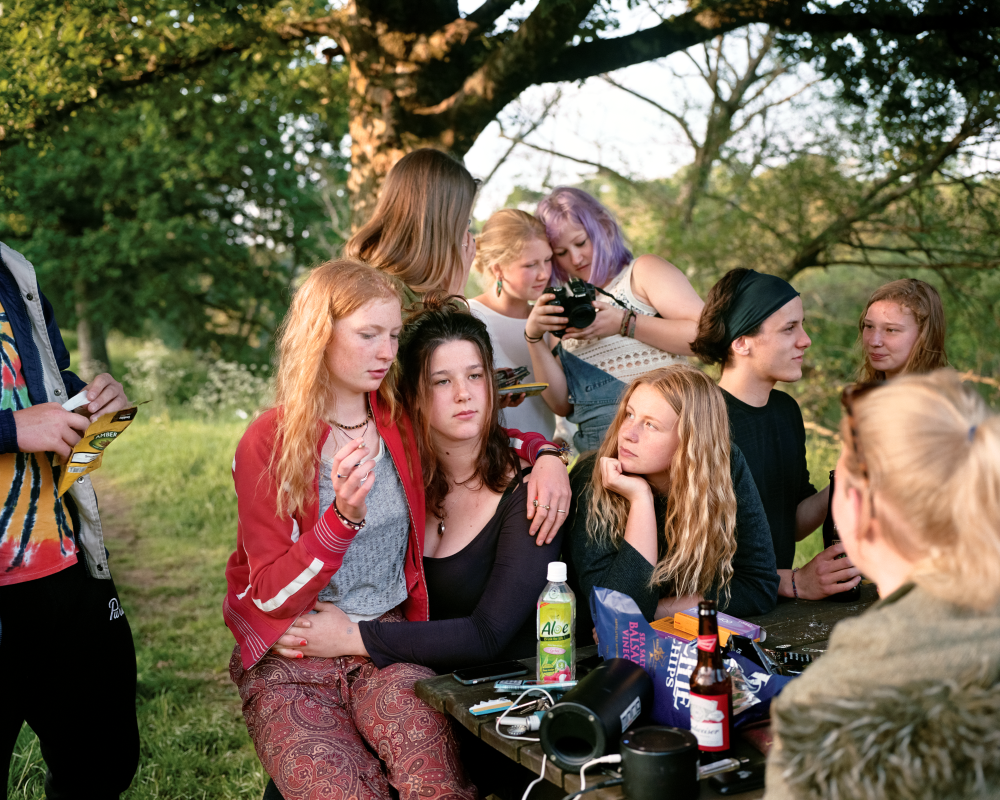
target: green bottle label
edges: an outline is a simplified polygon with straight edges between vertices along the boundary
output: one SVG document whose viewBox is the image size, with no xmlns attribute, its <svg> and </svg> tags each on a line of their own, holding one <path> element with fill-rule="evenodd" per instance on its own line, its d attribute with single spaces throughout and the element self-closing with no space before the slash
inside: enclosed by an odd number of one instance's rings
<svg viewBox="0 0 1000 800">
<path fill-rule="evenodd" d="M 567 602 L 555 603 L 539 602 L 538 607 L 538 661 L 537 676 L 538 680 L 551 681 L 568 680 L 572 679 L 572 666 L 574 659 L 574 647 L 572 631 L 572 604 Z"/>
</svg>

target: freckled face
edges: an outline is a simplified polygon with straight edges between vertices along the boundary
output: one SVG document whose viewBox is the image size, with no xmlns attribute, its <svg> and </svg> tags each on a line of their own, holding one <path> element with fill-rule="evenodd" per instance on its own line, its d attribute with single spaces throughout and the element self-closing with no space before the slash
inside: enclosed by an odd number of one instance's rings
<svg viewBox="0 0 1000 800">
<path fill-rule="evenodd" d="M 624 472 L 645 476 L 653 486 L 665 485 L 669 475 L 670 466 L 679 443 L 678 426 L 678 415 L 657 389 L 647 385 L 640 385 L 633 392 L 626 403 L 627 414 L 618 431 L 618 457 Z"/>
<path fill-rule="evenodd" d="M 920 332 L 918 323 L 911 310 L 897 303 L 883 300 L 872 303 L 865 315 L 862 333 L 862 343 L 865 354 L 874 369 L 885 373 L 888 379 L 900 374 L 904 368 Z"/>
<path fill-rule="evenodd" d="M 368 302 L 353 313 L 336 321 L 332 335 L 326 349 L 326 360 L 331 373 L 334 390 L 339 393 L 354 394 L 377 390 L 395 359 L 398 348 L 398 338 L 402 325 L 400 304 L 398 300 L 381 299 Z"/>
<path fill-rule="evenodd" d="M 561 268 L 569 277 L 589 281 L 593 256 L 593 246 L 590 238 L 582 227 L 565 221 L 559 228 L 555 236 L 550 242 L 552 248 L 554 264 Z"/>
<path fill-rule="evenodd" d="M 466 441 L 481 435 L 490 406 L 487 379 L 478 348 L 472 342 L 460 340 L 443 343 L 431 355 L 429 369 L 430 407 L 428 414 L 431 430 L 436 439 L 443 439 L 447 441 Z"/>
</svg>

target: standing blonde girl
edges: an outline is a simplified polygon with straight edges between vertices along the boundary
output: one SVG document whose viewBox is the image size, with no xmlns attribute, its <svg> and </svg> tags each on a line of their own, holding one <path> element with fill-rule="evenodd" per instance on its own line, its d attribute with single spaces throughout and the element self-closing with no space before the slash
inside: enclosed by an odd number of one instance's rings
<svg viewBox="0 0 1000 800">
<path fill-rule="evenodd" d="M 547 240 L 545 229 L 540 220 L 518 209 L 500 209 L 487 220 L 477 242 L 477 252 L 473 267 L 487 278 L 487 290 L 469 301 L 472 312 L 486 323 L 494 350 L 497 367 L 532 367 L 532 357 L 524 335 L 526 322 L 533 311 L 532 302 L 537 301 L 549 284 L 552 268 L 552 251 Z M 504 418 L 517 428 L 542 432 L 550 438 L 554 433 L 555 419 L 545 400 L 540 396 L 527 397 L 516 407 L 505 410 Z M 535 376 L 532 371 L 522 382 L 535 382 Z"/>
<path fill-rule="evenodd" d="M 276 405 L 251 424 L 237 447 L 234 470 L 239 512 L 236 549 L 227 565 L 226 622 L 237 641 L 229 671 L 241 694 L 245 720 L 261 761 L 283 797 L 382 798 L 393 785 L 401 796 L 474 797 L 474 788 L 465 780 L 448 721 L 414 695 L 413 683 L 434 673 L 411 664 L 395 664 L 380 670 L 367 658 L 287 658 L 270 650 L 293 622 L 322 599 L 333 603 L 354 620 L 427 620 L 427 588 L 421 566 L 425 516 L 423 484 L 413 427 L 394 399 L 395 359 L 402 322 L 398 289 L 389 277 L 359 262 L 342 260 L 317 267 L 296 294 L 279 334 Z"/>
</svg>

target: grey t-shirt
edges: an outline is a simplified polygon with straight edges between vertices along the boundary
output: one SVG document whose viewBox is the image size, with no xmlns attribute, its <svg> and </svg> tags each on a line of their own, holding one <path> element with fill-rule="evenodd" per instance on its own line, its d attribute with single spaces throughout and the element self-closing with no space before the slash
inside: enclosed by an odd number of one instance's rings
<svg viewBox="0 0 1000 800">
<path fill-rule="evenodd" d="M 366 525 L 351 542 L 340 568 L 332 577 L 329 584 L 320 591 L 318 600 L 334 603 L 354 621 L 376 618 L 404 601 L 407 597 L 404 563 L 409 527 L 409 511 L 402 483 L 381 439 L 372 476 L 374 483 L 367 497 Z M 320 514 L 324 514 L 335 498 L 331 477 L 332 460 L 322 458 L 319 479 Z"/>
</svg>

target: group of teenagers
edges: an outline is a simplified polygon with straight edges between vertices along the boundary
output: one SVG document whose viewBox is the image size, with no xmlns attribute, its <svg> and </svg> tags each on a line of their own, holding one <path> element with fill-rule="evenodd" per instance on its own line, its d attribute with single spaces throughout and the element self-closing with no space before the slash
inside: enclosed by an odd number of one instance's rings
<svg viewBox="0 0 1000 800">
<path fill-rule="evenodd" d="M 895 797 L 892 786 L 931 787 L 933 797 L 966 797 L 997 785 L 998 737 L 971 748 L 967 732 L 996 719 L 1000 634 L 1000 422 L 946 364 L 944 314 L 936 290 L 919 280 L 894 281 L 873 293 L 859 322 L 863 381 L 845 391 L 834 497 L 809 482 L 803 420 L 796 401 L 773 386 L 799 379 L 809 342 L 799 293 L 780 278 L 740 268 L 727 273 L 702 301 L 679 269 L 653 254 L 633 258 L 611 213 L 584 191 L 560 187 L 540 202 L 536 216 L 508 208 L 492 215 L 476 240 L 468 230 L 477 184 L 461 163 L 436 150 L 417 150 L 391 169 L 372 217 L 347 243 L 343 258 L 316 267 L 297 291 L 277 339 L 276 403 L 250 424 L 232 462 L 239 510 L 237 547 L 228 563 L 224 617 L 237 642 L 230 665 L 256 751 L 281 797 L 467 797 L 489 792 L 489 775 L 476 775 L 475 741 L 458 743 L 446 717 L 416 698 L 415 681 L 460 667 L 534 655 L 536 602 L 550 561 L 564 559 L 579 600 L 578 643 L 591 637 L 586 605 L 594 585 L 626 592 L 650 621 L 714 598 L 730 615 L 750 616 L 771 611 L 780 597 L 818 599 L 854 588 L 866 576 L 879 585 L 880 604 L 835 629 L 828 653 L 785 690 L 774 706 L 775 738 L 767 775 L 767 797 Z M 951 704 L 932 727 L 942 741 L 933 760 L 903 757 L 922 731 L 883 722 L 915 699 Z M 573 329 L 550 289 L 575 277 L 601 289 L 591 325 Z M 547 387 L 540 396 L 502 400 L 493 376 L 496 368 L 524 366 Z M 822 524 L 830 504 L 842 541 L 794 569 L 795 544 Z M 570 420 L 579 457 L 569 476 L 555 434 L 556 416 Z M 473 266 L 488 277 L 488 290 L 468 302 L 461 296 Z M 722 368 L 718 384 L 687 362 L 692 355 Z"/>
</svg>

